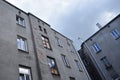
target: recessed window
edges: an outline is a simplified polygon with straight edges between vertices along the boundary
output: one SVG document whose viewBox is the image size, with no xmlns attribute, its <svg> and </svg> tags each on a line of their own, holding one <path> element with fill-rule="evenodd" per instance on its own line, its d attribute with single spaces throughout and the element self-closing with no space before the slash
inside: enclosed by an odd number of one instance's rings
<svg viewBox="0 0 120 80">
<path fill-rule="evenodd" d="M 48 49 L 51 49 L 49 39 L 47 37 L 43 36 L 42 37 L 43 46 Z"/>
<path fill-rule="evenodd" d="M 31 80 L 31 73 L 29 68 L 23 67 L 20 66 L 19 69 L 19 80 Z"/>
<path fill-rule="evenodd" d="M 44 29 L 44 33 L 47 34 L 47 32 L 45 28 Z"/>
<path fill-rule="evenodd" d="M 42 27 L 40 26 L 39 25 L 39 30 L 42 31 Z"/>
<path fill-rule="evenodd" d="M 94 51 L 97 53 L 101 51 L 101 49 L 99 45 L 97 44 L 99 43 L 94 43 L 92 47 L 93 47 Z"/>
<path fill-rule="evenodd" d="M 27 46 L 27 40 L 25 38 L 18 36 L 17 39 L 17 45 L 18 49 L 25 51 L 28 51 Z"/>
<path fill-rule="evenodd" d="M 59 39 L 61 38 L 55 37 L 57 45 L 61 47 L 62 47 L 62 41 Z"/>
<path fill-rule="evenodd" d="M 80 64 L 78 61 L 79 60 L 74 60 L 80 72 L 81 71 L 82 71 Z"/>
<path fill-rule="evenodd" d="M 56 75 L 60 75 L 59 74 L 56 62 L 54 58 L 48 57 L 47 56 L 48 65 L 52 74 Z"/>
<path fill-rule="evenodd" d="M 68 50 L 73 53 L 75 53 L 75 49 L 73 45 L 67 40 Z"/>
<path fill-rule="evenodd" d="M 16 16 L 16 20 L 17 24 L 22 25 L 20 26 L 25 26 L 25 22 L 24 18 L 20 17 L 21 16 Z"/>
<path fill-rule="evenodd" d="M 65 66 L 70 67 L 70 65 L 68 60 L 66 56 L 62 54 L 61 56 L 63 61 L 65 65 Z"/>
<path fill-rule="evenodd" d="M 75 80 L 75 78 L 74 77 L 70 77 L 69 76 L 70 80 Z"/>
<path fill-rule="evenodd" d="M 117 29 L 115 29 L 111 31 L 111 35 L 112 35 L 114 39 L 116 39 L 120 38 L 120 34 Z"/>
<path fill-rule="evenodd" d="M 107 69 L 112 67 L 107 58 L 106 57 L 102 57 L 104 58 L 101 58 L 101 60 L 105 66 L 106 68 Z"/>
</svg>

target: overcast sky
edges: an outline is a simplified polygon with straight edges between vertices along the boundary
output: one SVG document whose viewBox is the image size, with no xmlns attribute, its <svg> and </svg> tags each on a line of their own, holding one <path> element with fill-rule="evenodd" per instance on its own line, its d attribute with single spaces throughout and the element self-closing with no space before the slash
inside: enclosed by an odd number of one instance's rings
<svg viewBox="0 0 120 80">
<path fill-rule="evenodd" d="M 98 29 L 96 25 L 98 22 L 103 26 L 120 13 L 120 0 L 6 0 L 9 2 L 13 4 L 26 12 L 30 12 L 46 22 L 51 25 L 52 28 L 63 34 L 74 41 L 74 44 L 77 50 L 80 48 L 80 44 L 81 44 L 80 40 L 78 40 L 78 37 L 80 37 L 84 40 L 86 40 L 88 38 L 97 31 L 98 31 Z"/>
</svg>

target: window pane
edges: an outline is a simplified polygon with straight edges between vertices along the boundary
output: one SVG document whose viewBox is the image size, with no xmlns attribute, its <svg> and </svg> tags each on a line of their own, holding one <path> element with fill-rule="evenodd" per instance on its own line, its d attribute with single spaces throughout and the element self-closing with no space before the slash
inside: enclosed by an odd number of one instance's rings
<svg viewBox="0 0 120 80">
<path fill-rule="evenodd" d="M 49 57 L 48 58 L 48 63 L 50 70 L 52 74 L 58 74 L 56 75 L 60 74 L 58 72 L 57 66 L 55 60 Z"/>
<path fill-rule="evenodd" d="M 26 75 L 26 80 L 30 80 L 30 79 L 29 75 Z"/>
<path fill-rule="evenodd" d="M 43 36 L 40 38 L 42 38 L 43 46 L 46 48 L 51 49 L 50 44 L 48 38 L 47 38 Z"/>
<path fill-rule="evenodd" d="M 23 37 L 18 37 L 17 40 L 17 45 L 18 49 L 20 49 L 26 51 L 27 51 L 27 44 L 26 39 L 22 38 Z"/>
<path fill-rule="evenodd" d="M 95 52 L 99 52 L 101 50 L 100 46 L 96 43 L 94 43 L 93 46 L 92 46 Z"/>
<path fill-rule="evenodd" d="M 19 79 L 20 80 L 25 80 L 24 75 L 25 74 L 20 74 Z"/>
</svg>

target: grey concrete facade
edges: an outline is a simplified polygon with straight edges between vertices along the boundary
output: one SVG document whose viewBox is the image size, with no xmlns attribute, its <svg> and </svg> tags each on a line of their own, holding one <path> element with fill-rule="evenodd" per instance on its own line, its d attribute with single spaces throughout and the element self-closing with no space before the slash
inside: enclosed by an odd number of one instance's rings
<svg viewBox="0 0 120 80">
<path fill-rule="evenodd" d="M 100 77 L 101 75 L 102 80 L 120 80 L 118 79 L 120 75 L 120 60 L 119 62 L 120 54 L 120 15 L 119 15 L 116 17 L 107 24 L 97 32 L 89 38 L 84 42 L 83 43 L 81 47 L 82 47 L 83 53 L 87 56 L 89 56 L 92 61 L 91 63 L 94 63 L 94 65 L 99 73 Z M 96 44 L 98 45 L 95 45 Z"/>
<path fill-rule="evenodd" d="M 0 80 L 23 80 L 20 77 L 21 74 L 18 72 L 22 72 L 19 69 L 20 66 L 22 66 L 30 69 L 31 79 L 27 79 L 29 78 L 27 76 L 26 79 L 31 80 L 69 80 L 73 79 L 78 80 L 91 80 L 81 60 L 77 55 L 77 53 L 73 45 L 72 40 L 69 39 L 63 35 L 51 28 L 50 25 L 38 18 L 32 14 L 31 13 L 27 13 L 23 11 L 11 4 L 6 1 L 2 0 L 0 2 Z M 59 75 L 55 75 L 51 74 L 50 67 L 49 69 L 48 62 L 48 57 L 50 57 L 54 59 L 56 63 L 58 72 L 59 72 Z M 17 40 L 19 36 L 20 37 L 26 42 L 27 50 L 26 51 L 19 49 L 18 48 L 18 44 Z M 42 38 L 40 37 L 45 36 L 45 38 L 47 38 L 50 45 L 50 49 L 45 48 Z M 23 18 L 20 20 L 24 20 L 24 24 L 23 26 L 19 25 L 16 21 L 17 20 L 16 16 Z M 62 58 L 61 59 L 61 55 L 65 55 L 66 56 L 69 63 L 69 66 L 66 66 Z M 57 36 L 61 41 L 61 46 L 57 44 L 56 39 Z M 78 61 L 80 69 L 77 66 L 75 61 Z M 42 30 L 40 32 L 40 26 Z"/>
</svg>

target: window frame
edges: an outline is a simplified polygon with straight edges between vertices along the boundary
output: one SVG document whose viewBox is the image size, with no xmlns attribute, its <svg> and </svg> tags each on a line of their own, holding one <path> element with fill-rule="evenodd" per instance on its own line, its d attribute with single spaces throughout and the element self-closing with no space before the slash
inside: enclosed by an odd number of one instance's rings
<svg viewBox="0 0 120 80">
<path fill-rule="evenodd" d="M 65 66 L 69 68 L 70 68 L 70 64 L 68 59 L 67 59 L 66 55 L 61 54 L 61 57 Z"/>
<path fill-rule="evenodd" d="M 108 60 L 106 56 L 104 56 L 104 57 L 100 59 L 106 68 L 107 69 L 113 68 L 112 67 L 112 66 Z"/>
<path fill-rule="evenodd" d="M 28 76 L 29 78 L 29 80 L 32 80 L 31 68 L 29 67 L 24 66 L 20 65 L 19 66 L 18 70 L 19 72 L 19 80 L 22 80 L 20 78 L 21 76 L 22 75 L 24 79 L 23 80 L 27 80 Z"/>
<path fill-rule="evenodd" d="M 25 27 L 25 19 L 23 17 L 16 15 L 16 23 L 21 26 L 24 27 Z"/>
<path fill-rule="evenodd" d="M 52 58 L 52 57 L 47 56 L 48 67 L 49 67 L 51 74 L 59 76 L 60 75 L 58 70 L 57 64 L 55 58 Z M 52 64 L 54 64 L 54 66 L 52 66 Z M 49 62 L 51 63 L 49 64 Z M 53 62 L 50 61 L 53 61 Z M 54 63 L 53 63 L 54 62 Z M 51 65 L 51 66 L 50 65 Z"/>
<path fill-rule="evenodd" d="M 94 43 L 92 46 L 93 49 L 95 53 L 97 53 L 101 52 L 102 49 L 100 47 L 98 43 Z"/>
<path fill-rule="evenodd" d="M 61 39 L 59 37 L 55 36 L 56 41 L 58 46 L 61 47 L 63 47 Z"/>
<path fill-rule="evenodd" d="M 20 36 L 17 36 L 17 49 L 25 52 L 28 52 L 28 46 L 27 39 Z M 23 48 L 24 48 L 24 49 L 23 50 Z"/>
<path fill-rule="evenodd" d="M 115 40 L 116 38 L 116 40 L 120 38 L 120 34 L 118 30 L 116 29 L 112 29 L 114 30 L 110 31 L 110 33 Z"/>
<path fill-rule="evenodd" d="M 41 37 L 44 48 L 51 50 L 52 50 L 50 43 L 49 38 L 45 37 L 47 36 L 41 35 Z"/>
</svg>

